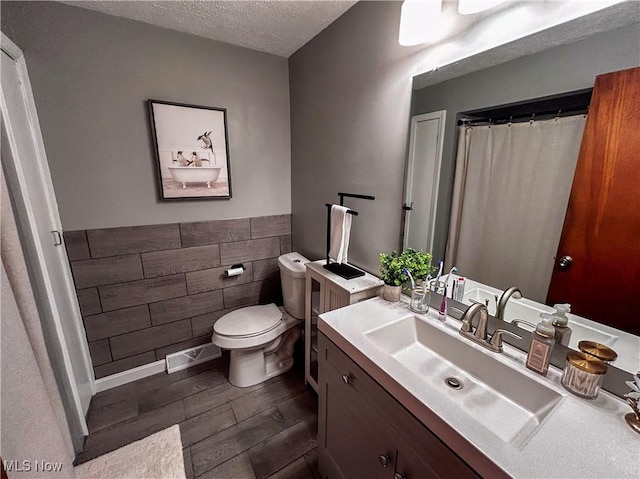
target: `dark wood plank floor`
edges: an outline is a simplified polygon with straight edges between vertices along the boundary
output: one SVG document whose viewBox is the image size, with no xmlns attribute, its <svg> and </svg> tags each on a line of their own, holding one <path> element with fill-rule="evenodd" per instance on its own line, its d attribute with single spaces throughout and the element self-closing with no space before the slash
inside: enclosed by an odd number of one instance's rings
<svg viewBox="0 0 640 479">
<path fill-rule="evenodd" d="M 187 477 L 201 479 L 224 478 L 317 479 L 317 396 L 304 382 L 301 361 L 289 372 L 252 387 L 236 388 L 228 382 L 228 353 L 221 358 L 172 374 L 162 373 L 97 394 L 92 400 L 88 416 L 89 434 L 83 452 L 75 458 L 78 464 L 89 460 L 176 424 L 180 426 Z"/>
</svg>

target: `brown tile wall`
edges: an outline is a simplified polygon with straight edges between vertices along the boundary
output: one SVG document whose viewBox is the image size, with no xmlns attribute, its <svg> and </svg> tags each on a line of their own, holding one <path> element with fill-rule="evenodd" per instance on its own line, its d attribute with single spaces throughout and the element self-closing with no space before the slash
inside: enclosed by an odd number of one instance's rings
<svg viewBox="0 0 640 479">
<path fill-rule="evenodd" d="M 253 218 L 65 232 L 65 242 L 88 340 L 96 377 L 102 377 L 162 359 L 168 354 L 210 341 L 214 322 L 224 314 L 239 307 L 274 302 L 281 304 L 281 293 L 277 256 L 291 251 L 291 215 L 279 215 Z M 226 279 L 223 273 L 231 264 L 243 262 L 246 269 L 242 275 Z"/>
</svg>

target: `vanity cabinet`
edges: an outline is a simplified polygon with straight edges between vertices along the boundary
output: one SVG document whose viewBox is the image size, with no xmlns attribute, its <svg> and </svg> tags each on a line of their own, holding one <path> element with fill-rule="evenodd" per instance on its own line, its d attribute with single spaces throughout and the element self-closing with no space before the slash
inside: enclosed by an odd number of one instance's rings
<svg viewBox="0 0 640 479">
<path fill-rule="evenodd" d="M 317 324 L 319 314 L 333 310 L 377 296 L 384 283 L 378 278 L 367 273 L 361 277 L 347 280 L 323 268 L 326 259 L 306 263 L 305 314 L 305 327 L 304 331 L 305 345 L 305 381 L 312 386 L 314 390 L 318 391 L 318 350 L 317 341 L 318 337 Z"/>
<path fill-rule="evenodd" d="M 479 478 L 474 471 L 332 342 L 320 332 L 319 343 L 319 432 L 318 450 L 320 475 L 324 479 L 348 479 L 357 477 L 397 479 L 464 478 Z"/>
</svg>

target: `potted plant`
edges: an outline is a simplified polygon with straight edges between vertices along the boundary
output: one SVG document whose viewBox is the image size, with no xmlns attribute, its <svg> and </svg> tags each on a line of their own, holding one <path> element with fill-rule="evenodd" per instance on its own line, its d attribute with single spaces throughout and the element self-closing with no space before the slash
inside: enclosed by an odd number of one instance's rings
<svg viewBox="0 0 640 479">
<path fill-rule="evenodd" d="M 383 288 L 383 297 L 385 300 L 395 302 L 400 300 L 402 285 L 410 279 L 405 271 L 409 270 L 415 279 L 423 279 L 429 274 L 433 272 L 431 264 L 432 255 L 412 248 L 407 248 L 400 254 L 395 251 L 389 254 L 385 253 L 380 253 L 380 268 L 381 278 L 385 284 Z"/>
<path fill-rule="evenodd" d="M 391 254 L 385 253 L 380 253 L 380 270 L 381 278 L 385 283 L 383 287 L 383 298 L 388 301 L 399 301 L 401 292 L 401 286 L 408 278 L 403 269 L 401 257 L 395 250 Z"/>
<path fill-rule="evenodd" d="M 424 280 L 429 275 L 435 273 L 437 268 L 432 266 L 432 254 L 410 248 L 406 248 L 402 254 L 403 261 L 405 269 L 408 269 L 416 282 Z"/>
</svg>

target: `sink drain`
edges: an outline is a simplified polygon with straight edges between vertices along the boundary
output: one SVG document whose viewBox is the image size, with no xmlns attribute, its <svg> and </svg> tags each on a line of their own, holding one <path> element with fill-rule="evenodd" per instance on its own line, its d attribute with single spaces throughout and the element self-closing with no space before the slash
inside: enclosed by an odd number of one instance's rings
<svg viewBox="0 0 640 479">
<path fill-rule="evenodd" d="M 449 387 L 456 390 L 462 389 L 463 385 L 461 381 L 457 378 L 453 377 L 446 377 L 444 380 L 445 384 Z"/>
</svg>

